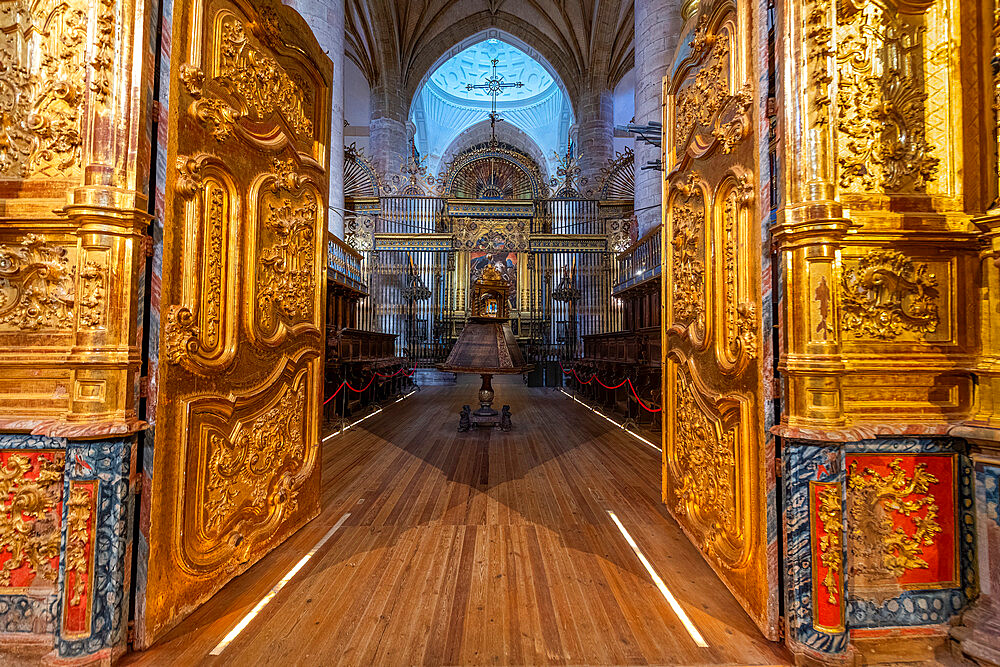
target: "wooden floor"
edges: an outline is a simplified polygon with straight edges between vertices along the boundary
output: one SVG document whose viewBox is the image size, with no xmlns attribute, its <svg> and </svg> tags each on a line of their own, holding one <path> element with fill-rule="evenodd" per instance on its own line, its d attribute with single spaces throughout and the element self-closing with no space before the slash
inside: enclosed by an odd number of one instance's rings
<svg viewBox="0 0 1000 667">
<path fill-rule="evenodd" d="M 479 378 L 466 378 L 456 387 L 429 387 L 324 444 L 323 513 L 245 574 L 232 582 L 149 651 L 127 657 L 128 664 L 343 665 L 658 664 L 789 664 L 784 648 L 765 640 L 660 504 L 659 454 L 555 390 L 525 388 L 517 378 L 494 378 L 498 404 L 511 404 L 515 430 L 456 433 L 460 405 L 473 402 Z M 350 518 L 218 658 L 207 654 L 343 515 Z M 609 509 L 618 516 L 709 644 L 698 649 L 610 518 Z"/>
</svg>

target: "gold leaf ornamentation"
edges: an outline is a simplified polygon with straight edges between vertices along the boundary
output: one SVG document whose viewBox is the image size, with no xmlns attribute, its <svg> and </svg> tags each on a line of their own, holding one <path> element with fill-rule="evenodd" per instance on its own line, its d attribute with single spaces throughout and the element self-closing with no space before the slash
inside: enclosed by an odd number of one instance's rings
<svg viewBox="0 0 1000 667">
<path fill-rule="evenodd" d="M 18 453 L 11 453 L 0 469 L 0 501 L 4 502 L 0 516 L 0 551 L 12 554 L 0 567 L 0 586 L 10 586 L 12 572 L 26 565 L 36 574 L 52 582 L 56 582 L 57 572 L 51 561 L 59 555 L 61 535 L 60 524 L 57 508 L 62 496 L 64 460 L 62 453 L 56 453 L 51 460 L 40 455 L 33 462 L 31 457 Z M 33 474 L 37 466 L 37 475 Z"/>
<path fill-rule="evenodd" d="M 837 56 L 839 72 L 837 129 L 840 145 L 840 186 L 852 191 L 871 192 L 924 191 L 929 183 L 935 179 L 940 161 L 925 136 L 926 95 L 921 75 L 923 64 L 920 59 L 923 27 L 903 22 L 893 11 L 886 11 L 873 3 L 866 3 L 855 14 L 842 16 Z"/>
<path fill-rule="evenodd" d="M 76 0 L 57 4 L 14 2 L 3 3 L 9 7 L 0 18 L 0 177 L 21 179 L 34 178 L 70 178 L 78 174 L 80 167 L 82 139 L 81 128 L 85 80 L 85 57 L 87 37 L 87 2 Z"/>
<path fill-rule="evenodd" d="M 305 462 L 305 447 L 303 427 L 305 404 L 305 385 L 301 382 L 295 389 L 285 393 L 276 405 L 260 416 L 230 439 L 214 433 L 209 437 L 207 496 L 205 504 L 206 529 L 219 532 L 232 524 L 237 514 L 248 512 L 260 516 L 267 516 L 271 507 L 285 513 L 292 512 L 296 507 L 297 490 L 292 486 L 292 476 L 300 471 Z"/>
<path fill-rule="evenodd" d="M 96 99 L 101 103 L 106 103 L 110 95 L 112 79 L 111 75 L 114 56 L 114 14 L 115 0 L 99 0 L 96 21 L 96 36 L 94 54 L 90 62 L 94 72 L 91 82 L 91 87 L 94 91 Z"/>
<path fill-rule="evenodd" d="M 179 78 L 184 87 L 193 98 L 198 99 L 202 97 L 205 78 L 204 72 L 199 68 L 186 63 L 180 66 L 179 71 Z"/>
<path fill-rule="evenodd" d="M 908 331 L 918 334 L 934 333 L 939 325 L 937 277 L 929 272 L 929 265 L 915 262 L 897 250 L 877 249 L 871 251 L 855 265 L 844 270 L 841 281 L 842 326 L 845 332 L 853 332 L 854 336 L 891 340 Z"/>
<path fill-rule="evenodd" d="M 20 330 L 69 329 L 73 327 L 74 280 L 66 249 L 50 243 L 40 236 L 29 233 L 18 247 L 0 246 L 0 324 L 8 325 Z"/>
<path fill-rule="evenodd" d="M 74 583 L 71 593 L 70 604 L 75 606 L 80 604 L 89 579 L 88 555 L 89 533 L 88 527 L 92 514 L 92 504 L 91 493 L 85 487 L 71 486 L 69 498 L 67 502 L 67 534 L 66 559 L 65 567 L 67 576 L 69 572 L 75 572 Z"/>
<path fill-rule="evenodd" d="M 676 93 L 674 130 L 675 143 L 681 147 L 689 140 L 692 133 L 696 128 L 711 125 L 730 96 L 728 81 L 726 74 L 726 64 L 729 54 L 729 46 L 725 40 L 717 40 L 705 65 L 698 71 L 693 84 L 683 88 Z"/>
<path fill-rule="evenodd" d="M 703 252 L 702 241 L 705 218 L 703 198 L 700 188 L 691 181 L 680 189 L 684 196 L 678 198 L 672 209 L 672 235 L 670 249 L 672 253 L 672 302 L 674 322 L 684 325 L 695 323 L 703 326 L 705 315 L 705 266 L 700 254 Z"/>
<path fill-rule="evenodd" d="M 807 5 L 805 27 L 807 63 L 807 74 L 811 87 L 812 106 L 815 113 L 815 123 L 819 128 L 829 125 L 828 109 L 831 103 L 829 85 L 834 81 L 830 69 L 830 58 L 836 53 L 832 46 L 833 29 L 830 25 L 830 16 L 831 4 L 830 0 L 814 0 Z"/>
<path fill-rule="evenodd" d="M 195 352 L 198 346 L 198 337 L 200 330 L 196 323 L 196 319 L 190 308 L 173 305 L 169 309 L 164 330 L 164 344 L 166 360 L 171 364 L 179 364 L 189 355 Z"/>
<path fill-rule="evenodd" d="M 318 207 L 313 195 L 307 195 L 305 203 L 295 207 L 290 199 L 283 199 L 278 205 L 270 204 L 265 226 L 272 234 L 274 239 L 270 246 L 262 250 L 259 260 L 262 269 L 258 275 L 257 305 L 262 324 L 269 328 L 273 326 L 275 317 L 280 316 L 290 321 L 311 318 L 313 309 L 315 270 L 315 244 L 314 239 Z"/>
<path fill-rule="evenodd" d="M 105 323 L 106 293 L 108 275 L 105 266 L 95 261 L 88 261 L 80 273 L 81 285 L 80 316 L 80 325 L 84 328 L 101 328 Z"/>
<path fill-rule="evenodd" d="M 924 546 L 931 546 L 942 529 L 937 520 L 939 508 L 929 488 L 939 480 L 926 470 L 926 464 L 917 463 L 911 476 L 901 465 L 901 459 L 897 458 L 888 464 L 889 473 L 883 476 L 869 467 L 859 471 L 857 461 L 851 463 L 848 472 L 848 482 L 851 518 L 850 537 L 852 575 L 866 582 L 890 580 L 903 575 L 908 570 L 929 568 L 928 563 L 922 556 Z M 895 526 L 893 519 L 896 515 L 907 517 L 913 525 L 912 534 Z"/>
<path fill-rule="evenodd" d="M 739 217 L 740 207 L 751 200 L 753 188 L 748 179 L 741 178 L 739 184 L 727 194 L 724 207 L 723 230 L 725 236 L 724 255 L 725 301 L 729 352 L 735 356 L 742 349 L 749 359 L 756 358 L 758 342 L 758 319 L 755 305 L 747 301 L 739 302 L 740 296 L 738 287 Z"/>
<path fill-rule="evenodd" d="M 733 532 L 734 526 L 734 515 L 732 476 L 736 463 L 734 453 L 735 435 L 732 429 L 719 433 L 716 426 L 699 405 L 695 396 L 694 382 L 683 370 L 676 373 L 676 429 L 674 446 L 677 465 L 681 475 L 676 491 L 678 497 L 677 514 L 688 514 L 688 508 L 697 508 L 699 514 L 713 518 L 705 536 L 704 547 L 712 553 L 716 535 L 721 531 Z"/>
<path fill-rule="evenodd" d="M 207 128 L 213 137 L 220 143 L 231 137 L 238 122 L 242 116 L 240 112 L 218 98 L 203 98 L 196 101 L 192 106 L 192 111 L 196 119 Z"/>
<path fill-rule="evenodd" d="M 277 61 L 254 47 L 248 39 L 243 22 L 234 19 L 222 27 L 222 45 L 219 80 L 242 98 L 244 105 L 260 120 L 275 112 L 279 112 L 298 136 L 307 137 L 313 133 L 313 123 L 306 114 L 307 94 L 302 81 L 293 79 Z"/>
<path fill-rule="evenodd" d="M 820 561 L 827 570 L 822 582 L 827 591 L 829 604 L 836 604 L 841 594 L 841 578 L 843 570 L 843 551 L 842 546 L 843 520 L 841 498 L 841 490 L 839 484 L 835 486 L 825 486 L 818 494 L 819 505 L 817 512 L 818 517 L 822 523 L 825 534 L 819 540 Z"/>
</svg>

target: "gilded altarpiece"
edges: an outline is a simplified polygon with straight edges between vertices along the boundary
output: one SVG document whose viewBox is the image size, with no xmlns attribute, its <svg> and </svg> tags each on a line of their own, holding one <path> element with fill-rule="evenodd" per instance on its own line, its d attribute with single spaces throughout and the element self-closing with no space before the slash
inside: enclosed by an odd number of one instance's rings
<svg viewBox="0 0 1000 667">
<path fill-rule="evenodd" d="M 768 527 L 770 477 L 766 447 L 762 361 L 761 237 L 757 209 L 759 143 L 755 126 L 757 92 L 753 53 L 755 16 L 751 3 L 724 1 L 700 4 L 686 26 L 674 72 L 664 81 L 665 215 L 663 240 L 664 276 L 664 434 L 663 501 L 767 637 L 777 638 L 777 564 Z"/>
<path fill-rule="evenodd" d="M 137 622 L 137 645 L 148 646 L 158 636 L 319 512 L 319 453 L 326 273 L 327 182 L 331 62 L 319 49 L 302 18 L 279 4 L 197 0 L 174 5 L 170 54 L 166 168 L 163 203 L 163 251 L 157 386 L 163 398 L 157 402 L 154 461 L 149 490 L 146 567 Z"/>
</svg>

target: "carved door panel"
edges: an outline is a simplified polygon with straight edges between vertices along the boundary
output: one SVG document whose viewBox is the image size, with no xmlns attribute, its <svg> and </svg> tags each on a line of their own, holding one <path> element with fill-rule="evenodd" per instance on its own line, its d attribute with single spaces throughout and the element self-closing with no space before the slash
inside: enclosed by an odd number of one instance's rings
<svg viewBox="0 0 1000 667">
<path fill-rule="evenodd" d="M 712 566 L 768 637 L 777 638 L 777 559 L 773 490 L 765 426 L 765 400 L 762 376 L 762 252 L 757 169 L 759 143 L 754 128 L 755 72 L 748 70 L 752 3 L 725 1 L 700 4 L 700 17 L 689 21 L 678 66 L 664 84 L 665 207 L 663 260 L 664 264 L 664 431 L 663 500 Z"/>
<path fill-rule="evenodd" d="M 149 524 L 146 583 L 137 624 L 137 642 L 144 647 L 319 512 L 319 452 L 325 289 L 325 242 L 331 65 L 300 16 L 278 4 L 232 0 L 179 0 L 173 12 L 163 210 L 164 231 L 154 460 L 147 495 Z"/>
</svg>

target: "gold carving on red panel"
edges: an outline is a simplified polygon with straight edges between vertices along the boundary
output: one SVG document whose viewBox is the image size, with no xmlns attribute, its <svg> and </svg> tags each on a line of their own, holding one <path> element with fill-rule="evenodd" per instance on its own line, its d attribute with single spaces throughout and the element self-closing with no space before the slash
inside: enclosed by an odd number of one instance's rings
<svg viewBox="0 0 1000 667">
<path fill-rule="evenodd" d="M 305 114 L 306 92 L 303 81 L 295 79 L 273 58 L 256 49 L 249 41 L 243 23 L 237 19 L 224 24 L 222 28 L 219 70 L 221 82 L 241 97 L 248 110 L 258 119 L 263 119 L 276 111 L 282 115 L 297 135 L 305 137 L 312 135 L 313 123 Z"/>
<path fill-rule="evenodd" d="M 851 525 L 849 532 L 852 568 L 852 585 L 867 590 L 892 590 L 898 588 L 897 579 L 908 570 L 927 568 L 929 563 L 923 558 L 923 547 L 934 545 L 936 536 L 943 531 L 938 522 L 938 505 L 928 488 L 939 480 L 928 472 L 924 463 L 916 463 L 912 474 L 907 473 L 898 458 L 888 463 L 889 474 L 883 475 L 868 467 L 859 471 L 857 461 L 850 463 L 848 473 Z M 893 519 L 896 515 L 908 518 L 914 528 L 911 533 L 896 525 Z"/>
<path fill-rule="evenodd" d="M 930 274 L 928 264 L 914 263 L 910 258 L 895 250 L 873 249 L 853 266 L 844 270 L 841 282 L 842 329 L 857 336 L 888 340 L 898 337 L 905 331 L 921 334 L 936 332 L 939 323 L 938 306 L 938 280 L 934 274 Z"/>
<path fill-rule="evenodd" d="M 72 176 L 79 171 L 82 145 L 81 121 L 84 90 L 88 3 L 82 0 L 33 2 L 4 0 L 0 5 L 0 176 L 11 178 L 63 178 Z"/>
<path fill-rule="evenodd" d="M 0 246 L 0 325 L 7 325 L 18 330 L 31 331 L 42 329 L 71 329 L 73 325 L 74 283 L 67 250 L 35 234 L 28 234 L 18 247 Z"/>
<path fill-rule="evenodd" d="M 843 522 L 840 489 L 839 484 L 825 487 L 819 491 L 819 506 L 817 512 L 825 533 L 819 540 L 820 560 L 827 570 L 822 582 L 827 591 L 829 604 L 837 604 L 841 594 L 841 585 L 840 580 L 843 570 L 843 546 L 842 542 Z"/>
<path fill-rule="evenodd" d="M 67 508 L 67 541 L 65 561 L 65 569 L 68 577 L 73 572 L 73 584 L 69 604 L 79 605 L 88 585 L 90 568 L 88 561 L 90 541 L 90 527 L 93 503 L 90 489 L 86 487 L 71 485 Z"/>
<path fill-rule="evenodd" d="M 63 486 L 64 454 L 57 452 L 49 458 L 40 454 L 36 456 L 12 452 L 0 468 L 0 500 L 3 504 L 0 513 L 0 554 L 11 554 L 0 567 L 0 586 L 11 586 L 13 572 L 27 565 L 31 573 L 55 583 L 57 574 L 53 561 L 59 556 L 61 538 L 59 509 Z"/>
</svg>

